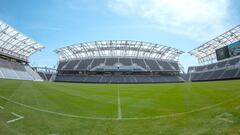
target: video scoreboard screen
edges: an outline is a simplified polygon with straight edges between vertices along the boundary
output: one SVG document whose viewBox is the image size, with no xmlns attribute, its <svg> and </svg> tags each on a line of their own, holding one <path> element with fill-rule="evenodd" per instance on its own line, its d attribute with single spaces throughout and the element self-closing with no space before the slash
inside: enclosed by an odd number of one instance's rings
<svg viewBox="0 0 240 135">
<path fill-rule="evenodd" d="M 229 54 L 231 58 L 232 57 L 235 56 L 240 55 L 240 41 L 236 41 L 238 42 L 233 43 L 228 46 L 229 50 Z"/>
<path fill-rule="evenodd" d="M 230 57 L 229 53 L 229 49 L 228 46 L 224 46 L 226 47 L 223 47 L 219 49 L 216 50 L 216 54 L 218 62 L 220 60 L 222 60 Z"/>
<path fill-rule="evenodd" d="M 235 42 L 227 46 L 225 46 L 216 50 L 216 54 L 218 62 L 220 60 L 221 60 L 231 57 L 233 57 L 239 55 L 240 55 L 240 41 L 236 41 L 238 42 Z"/>
</svg>

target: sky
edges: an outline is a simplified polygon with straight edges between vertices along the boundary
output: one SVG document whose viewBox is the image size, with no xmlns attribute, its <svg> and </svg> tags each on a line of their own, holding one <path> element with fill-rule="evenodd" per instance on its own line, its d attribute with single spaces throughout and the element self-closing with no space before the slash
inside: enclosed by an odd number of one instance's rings
<svg viewBox="0 0 240 135">
<path fill-rule="evenodd" d="M 34 40 L 46 47 L 43 50 L 32 55 L 29 62 L 33 66 L 48 67 L 52 68 L 58 64 L 58 57 L 53 51 L 58 48 L 78 43 L 99 40 L 136 40 L 156 43 L 176 48 L 186 52 L 185 54 L 181 55 L 179 60 L 186 70 L 188 66 L 198 65 L 197 59 L 187 53 L 193 49 L 201 45 L 228 30 L 240 24 L 240 0 L 1 0 L 0 9 L 0 19 L 7 23 Z"/>
</svg>

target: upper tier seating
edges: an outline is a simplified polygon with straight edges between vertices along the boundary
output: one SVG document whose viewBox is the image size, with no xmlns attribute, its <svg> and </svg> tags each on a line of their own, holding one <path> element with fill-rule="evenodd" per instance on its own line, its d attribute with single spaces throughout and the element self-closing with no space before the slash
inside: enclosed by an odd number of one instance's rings
<svg viewBox="0 0 240 135">
<path fill-rule="evenodd" d="M 90 64 L 93 60 L 94 59 L 88 59 L 84 60 L 81 60 L 81 61 L 76 69 L 81 70 L 88 70 L 88 68 Z"/>
<path fill-rule="evenodd" d="M 161 70 L 158 64 L 155 60 L 145 60 L 146 63 L 150 69 L 150 70 L 155 71 L 160 71 Z"/>
<path fill-rule="evenodd" d="M 106 61 L 105 65 L 113 65 L 117 63 L 118 63 L 118 59 L 116 58 L 107 58 Z"/>
<path fill-rule="evenodd" d="M 146 69 L 146 65 L 143 59 L 132 59 L 133 64 L 137 64 L 138 66 L 142 66 L 141 67 Z"/>
<path fill-rule="evenodd" d="M 132 63 L 131 59 L 123 58 L 119 58 L 119 63 L 121 63 L 121 64 L 129 66 L 133 64 Z"/>
<path fill-rule="evenodd" d="M 105 61 L 105 59 L 103 58 L 96 58 L 98 59 L 94 59 L 94 61 L 92 63 L 91 67 L 93 68 L 99 65 L 104 63 Z"/>
<path fill-rule="evenodd" d="M 74 70 L 75 66 L 80 62 L 77 60 L 72 60 L 74 61 L 69 61 L 64 68 L 64 69 L 69 70 Z"/>
<path fill-rule="evenodd" d="M 67 61 L 60 62 L 58 68 L 58 70 L 74 70 L 87 71 L 85 70 L 92 71 L 128 71 L 128 69 L 131 71 L 178 71 L 180 70 L 179 66 L 177 62 L 167 61 L 156 60 L 148 59 L 127 58 L 126 58 L 97 58 L 93 59 L 75 60 L 74 60 L 66 62 Z"/>
<path fill-rule="evenodd" d="M 174 70 L 170 64 L 166 61 L 161 61 L 159 60 L 157 61 L 162 68 L 167 71 L 173 71 Z M 177 70 L 179 70 L 178 68 Z"/>
</svg>

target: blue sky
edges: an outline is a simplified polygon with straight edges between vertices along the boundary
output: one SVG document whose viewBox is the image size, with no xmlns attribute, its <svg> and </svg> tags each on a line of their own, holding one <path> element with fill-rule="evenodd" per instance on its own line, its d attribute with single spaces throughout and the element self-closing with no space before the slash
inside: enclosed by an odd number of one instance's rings
<svg viewBox="0 0 240 135">
<path fill-rule="evenodd" d="M 28 36 L 45 46 L 45 49 L 33 55 L 30 60 L 32 66 L 43 66 L 52 67 L 57 64 L 58 57 L 53 51 L 54 49 L 77 43 L 89 41 L 114 39 L 133 40 L 137 40 L 157 43 L 177 48 L 187 52 L 191 50 L 235 26 L 239 24 L 240 20 L 240 1 L 236 0 L 147 0 L 60 0 L 1 0 L 0 9 L 0 19 L 6 22 Z M 187 54 L 180 56 L 180 62 L 185 67 L 198 64 L 196 58 L 192 57 Z"/>
</svg>

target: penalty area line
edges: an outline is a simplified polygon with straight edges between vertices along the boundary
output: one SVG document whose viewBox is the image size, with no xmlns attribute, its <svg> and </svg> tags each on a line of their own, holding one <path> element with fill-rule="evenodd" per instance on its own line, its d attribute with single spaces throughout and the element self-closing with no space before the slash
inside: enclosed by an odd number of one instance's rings
<svg viewBox="0 0 240 135">
<path fill-rule="evenodd" d="M 19 120 L 24 119 L 24 117 L 20 115 L 13 112 L 11 114 L 15 116 L 16 117 L 18 118 L 7 121 L 8 125 L 10 123 L 12 123 Z"/>
<path fill-rule="evenodd" d="M 218 118 L 216 119 L 220 120 L 230 123 L 235 123 L 233 121 L 226 118 Z"/>
<path fill-rule="evenodd" d="M 91 120 L 91 119 L 94 120 L 118 120 L 115 118 L 99 117 L 93 117 L 83 116 L 68 114 L 57 112 L 47 110 L 38 108 L 23 104 L 7 98 L 2 96 L 0 96 L 0 98 L 1 98 L 11 103 L 27 108 L 33 110 L 37 111 L 51 114 L 65 117 L 74 118 L 86 119 Z"/>
</svg>

